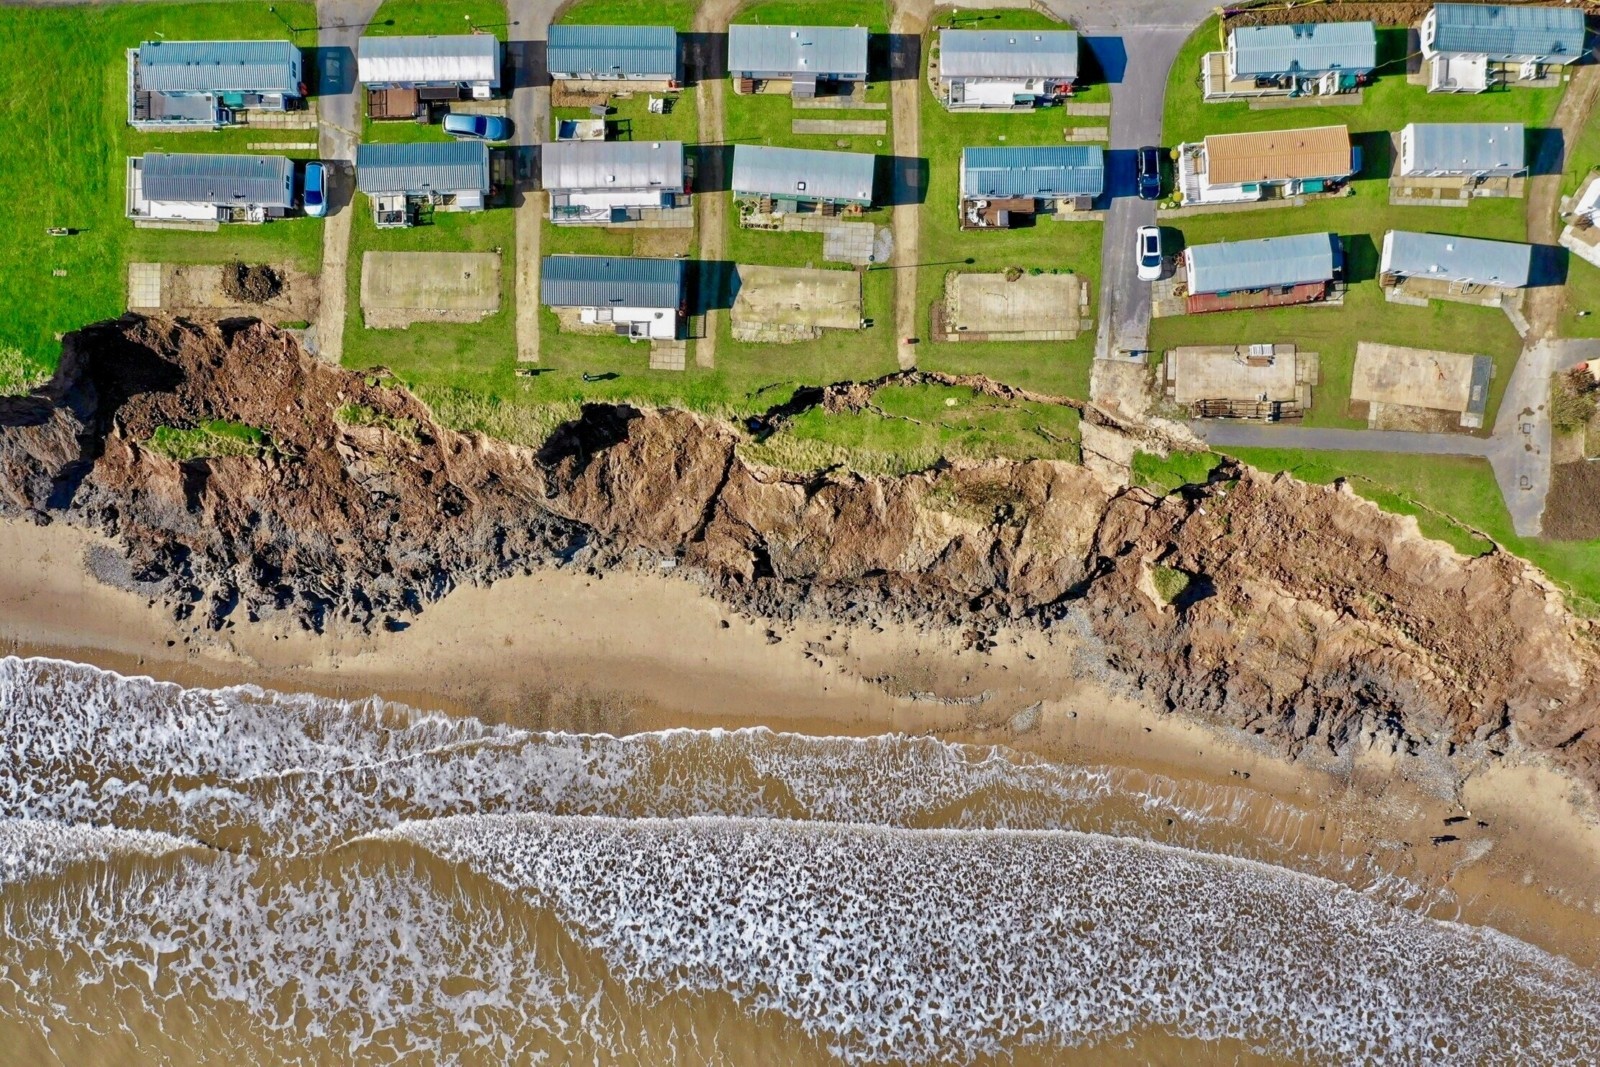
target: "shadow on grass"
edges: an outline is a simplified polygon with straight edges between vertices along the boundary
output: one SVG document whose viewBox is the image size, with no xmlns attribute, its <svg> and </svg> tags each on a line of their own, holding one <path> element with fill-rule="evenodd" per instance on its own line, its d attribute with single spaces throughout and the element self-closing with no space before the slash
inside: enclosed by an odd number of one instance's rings
<svg viewBox="0 0 1600 1067">
<path fill-rule="evenodd" d="M 1362 234 L 1341 235 L 1340 239 L 1344 253 L 1344 279 L 1347 285 L 1352 285 L 1374 279 L 1378 276 L 1381 257 L 1378 247 L 1371 234 Z"/>
<path fill-rule="evenodd" d="M 1353 147 L 1359 152 L 1359 169 L 1354 178 L 1361 180 L 1387 181 L 1394 171 L 1394 143 L 1388 131 L 1373 131 L 1352 135 Z"/>
</svg>

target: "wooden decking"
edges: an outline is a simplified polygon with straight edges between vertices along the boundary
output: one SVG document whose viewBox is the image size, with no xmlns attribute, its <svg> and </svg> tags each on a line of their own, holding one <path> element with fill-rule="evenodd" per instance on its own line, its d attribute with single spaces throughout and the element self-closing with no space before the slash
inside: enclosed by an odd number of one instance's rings
<svg viewBox="0 0 1600 1067">
<path fill-rule="evenodd" d="M 1317 302 L 1326 299 L 1329 287 L 1328 283 L 1319 282 L 1255 292 L 1224 294 L 1188 294 L 1187 299 L 1187 310 L 1190 315 L 1220 311 L 1287 306 Z"/>
</svg>

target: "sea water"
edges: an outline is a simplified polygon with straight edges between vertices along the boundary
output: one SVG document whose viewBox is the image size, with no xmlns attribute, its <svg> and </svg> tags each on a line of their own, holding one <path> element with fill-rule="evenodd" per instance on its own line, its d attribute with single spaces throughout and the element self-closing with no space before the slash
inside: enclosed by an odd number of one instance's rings
<svg viewBox="0 0 1600 1067">
<path fill-rule="evenodd" d="M 1221 1059 L 1443 1063 L 1584 1061 L 1600 1050 L 1600 980 L 1591 972 L 1492 930 L 1453 922 L 1451 897 L 1408 876 L 1403 852 L 1346 851 L 1312 812 L 1240 787 L 1205 786 L 1123 768 L 1059 765 L 1009 750 L 905 737 L 821 738 L 754 730 L 671 731 L 623 737 L 530 732 L 396 706 L 236 689 L 193 690 L 55 660 L 4 658 L 0 673 L 0 1063 L 934 1063 Z"/>
</svg>

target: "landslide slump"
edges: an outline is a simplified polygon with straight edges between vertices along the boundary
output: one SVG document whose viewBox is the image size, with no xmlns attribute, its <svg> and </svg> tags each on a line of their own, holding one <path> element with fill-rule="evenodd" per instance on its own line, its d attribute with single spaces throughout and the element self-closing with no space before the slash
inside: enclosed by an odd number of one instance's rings
<svg viewBox="0 0 1600 1067">
<path fill-rule="evenodd" d="M 66 519 L 112 537 L 125 556 L 91 560 L 97 575 L 162 600 L 197 627 L 224 627 L 276 616 L 307 627 L 396 625 L 454 587 L 567 560 L 596 568 L 672 557 L 728 601 L 777 619 L 816 611 L 844 620 L 894 619 L 963 628 L 979 643 L 1003 627 L 1071 625 L 1097 636 L 1111 665 L 1172 708 L 1251 730 L 1292 754 L 1312 745 L 1337 752 L 1373 729 L 1402 743 L 1484 754 L 1525 742 L 1600 783 L 1599 695 L 1593 633 L 1526 564 L 1500 553 L 1468 560 L 1346 492 L 1225 466 L 1207 486 L 1159 499 L 1062 462 L 970 463 L 903 478 L 786 474 L 745 464 L 734 428 L 679 412 L 592 405 L 535 452 L 439 427 L 425 407 L 384 375 L 350 373 L 316 362 L 286 335 L 261 325 L 223 328 L 132 317 L 70 335 L 58 377 L 36 397 L 0 401 L 0 510 L 41 520 Z M 144 446 L 159 425 L 184 429 L 215 418 L 264 430 L 273 446 L 260 454 L 176 462 Z M 1189 586 L 1168 606 L 1152 595 L 1152 567 L 1183 571 Z"/>
</svg>

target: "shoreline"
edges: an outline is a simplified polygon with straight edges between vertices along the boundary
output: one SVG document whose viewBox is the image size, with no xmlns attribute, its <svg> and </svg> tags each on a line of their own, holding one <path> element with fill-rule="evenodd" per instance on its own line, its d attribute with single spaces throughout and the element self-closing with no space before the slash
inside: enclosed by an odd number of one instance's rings
<svg viewBox="0 0 1600 1067">
<path fill-rule="evenodd" d="M 83 554 L 100 539 L 60 522 L 44 528 L 0 519 L 0 554 L 11 562 L 0 576 L 0 653 L 63 659 L 198 688 L 244 684 L 342 699 L 375 696 L 420 708 L 540 730 L 622 734 L 660 730 L 765 727 L 775 731 L 858 737 L 897 732 L 1024 750 L 1052 762 L 1103 765 L 1215 790 L 1236 789 L 1319 814 L 1317 849 L 1338 856 L 1405 856 L 1408 877 L 1454 892 L 1462 921 L 1494 927 L 1591 968 L 1600 967 L 1600 824 L 1593 801 L 1571 780 L 1528 762 L 1498 765 L 1469 776 L 1457 797 L 1440 797 L 1433 767 L 1371 748 L 1328 761 L 1289 760 L 1244 735 L 1156 709 L 1121 692 L 1116 679 L 1091 677 L 1094 648 L 1066 632 L 1003 631 L 990 651 L 964 650 L 959 633 L 894 626 L 844 627 L 811 620 L 784 626 L 740 614 L 678 577 L 632 572 L 541 571 L 482 587 L 463 587 L 428 608 L 403 631 L 321 637 L 259 625 L 196 640 L 137 594 L 107 587 L 88 574 Z M 1432 842 L 1464 815 L 1476 833 L 1459 846 Z"/>
</svg>

